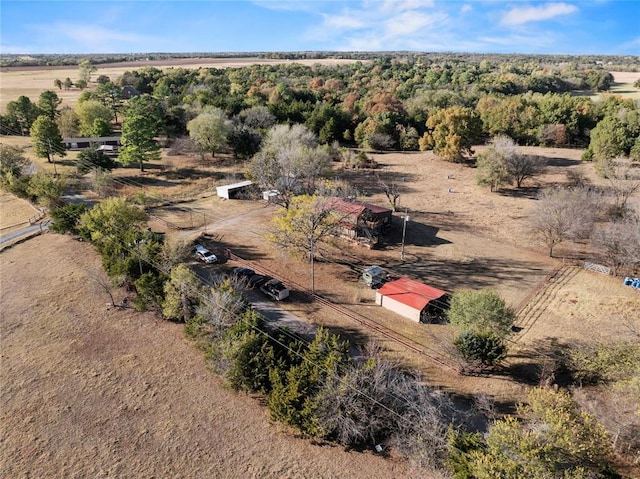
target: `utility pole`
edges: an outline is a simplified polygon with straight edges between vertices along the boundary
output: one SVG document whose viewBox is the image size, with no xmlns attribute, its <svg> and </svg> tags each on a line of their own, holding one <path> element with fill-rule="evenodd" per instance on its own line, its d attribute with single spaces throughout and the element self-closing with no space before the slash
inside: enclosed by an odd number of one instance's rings
<svg viewBox="0 0 640 479">
<path fill-rule="evenodd" d="M 49 155 L 52 160 L 54 171 L 54 176 L 58 176 L 56 168 L 55 157 L 55 155 L 53 151 L 52 150 L 51 143 L 50 139 L 47 139 L 48 143 Z"/>
<path fill-rule="evenodd" d="M 409 209 L 405 208 L 405 214 L 403 218 L 403 226 L 402 237 L 401 256 L 401 260 L 405 260 L 404 246 L 405 248 L 405 241 L 406 227 L 408 220 L 409 222 L 408 210 Z"/>
<path fill-rule="evenodd" d="M 310 234 L 308 237 L 310 241 L 310 251 L 311 273 L 311 290 L 312 294 L 315 294 L 315 281 L 314 260 L 314 242 L 313 235 Z"/>
</svg>

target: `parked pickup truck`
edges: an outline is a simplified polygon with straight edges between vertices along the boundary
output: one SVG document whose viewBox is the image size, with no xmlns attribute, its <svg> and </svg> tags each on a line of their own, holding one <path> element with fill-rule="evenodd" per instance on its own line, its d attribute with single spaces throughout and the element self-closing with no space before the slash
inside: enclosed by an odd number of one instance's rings
<svg viewBox="0 0 640 479">
<path fill-rule="evenodd" d="M 283 300 L 289 296 L 290 292 L 288 288 L 280 281 L 276 279 L 271 279 L 260 286 L 260 290 L 265 294 L 271 298 L 277 301 Z"/>
</svg>

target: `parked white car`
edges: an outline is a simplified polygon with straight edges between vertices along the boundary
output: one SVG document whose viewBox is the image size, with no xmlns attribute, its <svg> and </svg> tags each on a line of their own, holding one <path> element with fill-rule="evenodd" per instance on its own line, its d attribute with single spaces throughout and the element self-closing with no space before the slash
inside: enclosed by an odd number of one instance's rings
<svg viewBox="0 0 640 479">
<path fill-rule="evenodd" d="M 201 245 L 196 245 L 194 249 L 195 251 L 196 258 L 208 264 L 215 263 L 219 260 L 216 255 L 209 251 L 208 249 Z"/>
</svg>

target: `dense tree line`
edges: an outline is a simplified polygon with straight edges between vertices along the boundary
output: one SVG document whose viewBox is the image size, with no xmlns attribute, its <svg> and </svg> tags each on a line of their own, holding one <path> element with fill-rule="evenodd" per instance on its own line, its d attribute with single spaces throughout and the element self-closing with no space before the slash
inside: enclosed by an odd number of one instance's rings
<svg viewBox="0 0 640 479">
<path fill-rule="evenodd" d="M 95 90 L 83 92 L 76 108 L 57 112 L 52 91 L 35 106 L 26 96 L 10 102 L 1 123 L 9 132 L 27 134 L 40 113 L 55 117 L 63 136 L 107 134 L 125 105 L 119 90 L 128 85 L 156 99 L 162 118 L 158 131 L 171 137 L 188 133 L 206 150 L 213 153 L 230 147 L 237 156 L 248 158 L 257 151 L 266 126 L 250 122 L 253 112 L 260 108 L 278 123 L 303 124 L 325 144 L 335 142 L 379 150 L 404 150 L 433 149 L 440 157 L 459 162 L 473 153 L 471 146 L 501 135 L 507 136 L 519 144 L 588 146 L 591 157 L 612 152 L 637 156 L 638 107 L 634 102 L 612 98 L 599 102 L 570 93 L 584 90 L 607 91 L 612 76 L 598 64 L 563 63 L 548 58 L 431 56 L 408 55 L 400 57 L 378 56 L 369 61 L 332 66 L 304 66 L 300 64 L 258 65 L 227 69 L 205 68 L 196 69 L 174 68 L 164 72 L 154 67 L 146 67 L 126 72 L 114 82 L 102 75 Z M 86 61 L 80 62 L 80 75 L 89 78 L 95 66 Z"/>
<path fill-rule="evenodd" d="M 617 71 L 637 71 L 640 67 L 640 62 L 637 57 L 610 55 L 573 55 L 551 54 L 503 54 L 481 53 L 432 53 L 400 51 L 396 52 L 330 51 L 306 51 L 302 52 L 187 52 L 165 53 L 144 52 L 124 54 L 120 53 L 92 54 L 32 54 L 28 56 L 20 54 L 0 54 L 0 66 L 42 66 L 77 65 L 84 60 L 88 60 L 95 64 L 141 61 L 200 58 L 260 58 L 293 60 L 298 59 L 342 59 L 371 60 L 379 58 L 428 58 L 436 61 L 449 60 L 476 62 L 484 60 L 500 63 L 507 61 L 534 61 L 545 64 L 569 63 L 581 68 L 585 67 L 596 68 L 606 65 L 609 69 Z"/>
</svg>

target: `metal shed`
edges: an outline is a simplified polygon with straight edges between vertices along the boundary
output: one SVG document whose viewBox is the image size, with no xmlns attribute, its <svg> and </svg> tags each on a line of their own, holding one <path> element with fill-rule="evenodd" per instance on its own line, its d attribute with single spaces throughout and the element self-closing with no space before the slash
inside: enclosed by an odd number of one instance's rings
<svg viewBox="0 0 640 479">
<path fill-rule="evenodd" d="M 447 293 L 444 291 L 404 277 L 396 280 L 385 283 L 381 288 L 376 291 L 376 303 L 390 310 L 415 322 L 428 321 L 430 317 L 436 313 L 441 313 L 445 306 Z"/>
<path fill-rule="evenodd" d="M 216 191 L 218 196 L 222 198 L 228 199 L 232 199 L 236 197 L 238 193 L 254 184 L 252 181 L 247 180 L 242 182 L 226 185 L 216 187 Z"/>
</svg>

